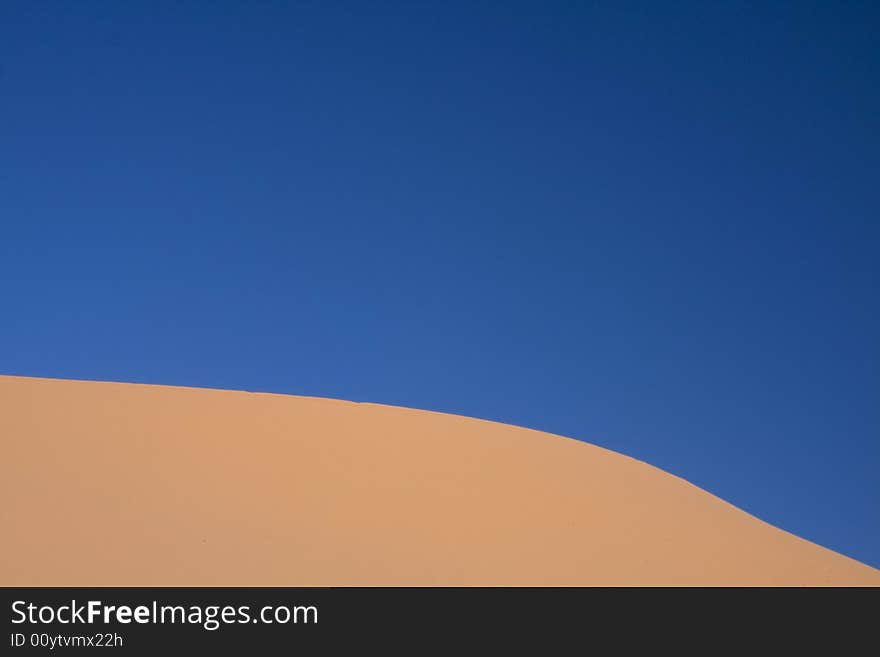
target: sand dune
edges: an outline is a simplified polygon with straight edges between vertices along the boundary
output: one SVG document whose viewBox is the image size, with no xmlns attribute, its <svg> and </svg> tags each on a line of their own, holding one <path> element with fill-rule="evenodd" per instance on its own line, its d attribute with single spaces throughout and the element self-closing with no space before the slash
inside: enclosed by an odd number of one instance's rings
<svg viewBox="0 0 880 657">
<path fill-rule="evenodd" d="M 268 394 L 111 383 L 0 377 L 0 527 L 0 585 L 879 585 L 879 571 L 770 526 L 689 483 L 646 464 L 587 443 L 521 428 L 444 414 L 369 404 Z"/>
</svg>

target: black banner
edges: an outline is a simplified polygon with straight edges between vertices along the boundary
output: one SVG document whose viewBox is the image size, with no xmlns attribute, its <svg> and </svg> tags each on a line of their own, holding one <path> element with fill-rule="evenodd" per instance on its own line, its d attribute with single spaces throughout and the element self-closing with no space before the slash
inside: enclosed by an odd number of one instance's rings
<svg viewBox="0 0 880 657">
<path fill-rule="evenodd" d="M 3 655 L 110 650 L 114 653 L 142 654 L 261 650 L 341 651 L 354 646 L 370 650 L 420 651 L 426 648 L 461 651 L 479 645 L 505 649 L 530 647 L 541 652 L 586 652 L 603 645 L 625 648 L 691 647 L 713 649 L 720 646 L 765 647 L 768 637 L 789 646 L 797 642 L 816 648 L 822 641 L 839 650 L 847 645 L 877 648 L 875 628 L 880 607 L 880 589 L 871 589 L 447 588 L 2 588 L 5 630 Z"/>
</svg>

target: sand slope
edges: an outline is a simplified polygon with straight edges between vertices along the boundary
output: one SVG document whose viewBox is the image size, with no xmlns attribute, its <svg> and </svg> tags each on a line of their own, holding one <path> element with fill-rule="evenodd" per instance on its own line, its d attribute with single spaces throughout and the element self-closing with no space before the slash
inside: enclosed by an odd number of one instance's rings
<svg viewBox="0 0 880 657">
<path fill-rule="evenodd" d="M 880 572 L 773 527 L 678 478 L 636 460 L 582 442 L 517 427 L 437 413 L 314 398 L 142 385 L 0 377 L 0 528 L 0 585 L 880 585 Z"/>
</svg>

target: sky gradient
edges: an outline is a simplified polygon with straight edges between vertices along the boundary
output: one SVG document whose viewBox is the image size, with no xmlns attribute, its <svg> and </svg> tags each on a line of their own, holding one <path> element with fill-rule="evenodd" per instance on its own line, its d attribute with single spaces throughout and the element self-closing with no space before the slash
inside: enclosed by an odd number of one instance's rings
<svg viewBox="0 0 880 657">
<path fill-rule="evenodd" d="M 880 135 L 878 9 L 875 3 L 668 3 L 12 2 L 0 9 L 0 373 L 244 389 L 379 402 L 486 418 L 588 440 L 666 469 L 789 531 L 880 568 L 880 372 L 878 278 Z"/>
</svg>

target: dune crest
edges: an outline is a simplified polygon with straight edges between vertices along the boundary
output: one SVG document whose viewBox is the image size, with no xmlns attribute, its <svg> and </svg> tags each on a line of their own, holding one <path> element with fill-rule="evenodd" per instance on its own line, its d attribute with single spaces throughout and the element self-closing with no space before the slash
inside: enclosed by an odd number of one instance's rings
<svg viewBox="0 0 880 657">
<path fill-rule="evenodd" d="M 0 376 L 0 437 L 3 453 L 0 491 L 3 538 L 0 585 L 880 585 L 880 571 L 775 528 L 679 478 L 641 462 L 583 442 L 512 426 L 426 411 L 314 398 L 206 389 Z"/>
</svg>

